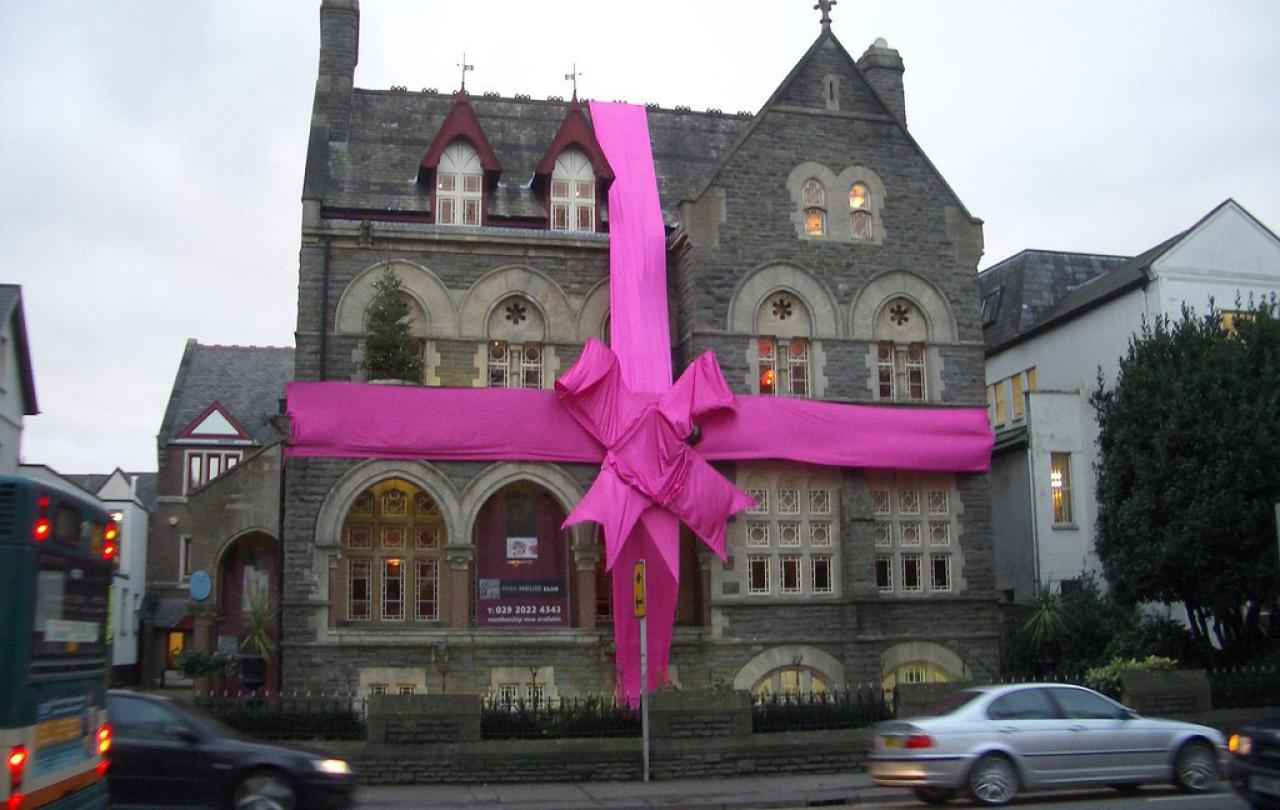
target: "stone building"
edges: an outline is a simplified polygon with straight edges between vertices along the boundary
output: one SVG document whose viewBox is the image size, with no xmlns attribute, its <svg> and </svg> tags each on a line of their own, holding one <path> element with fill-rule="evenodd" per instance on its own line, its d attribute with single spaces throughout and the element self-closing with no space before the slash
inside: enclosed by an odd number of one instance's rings
<svg viewBox="0 0 1280 810">
<path fill-rule="evenodd" d="M 969 213 L 907 129 L 902 60 L 882 39 L 853 59 L 824 22 L 817 39 L 755 115 L 647 108 L 665 222 L 675 368 L 713 348 L 734 392 L 871 404 L 981 407 L 985 401 L 977 271 L 983 224 Z M 428 387 L 551 386 L 592 336 L 608 341 L 609 165 L 596 141 L 586 105 L 570 100 L 355 88 L 360 11 L 355 0 L 323 0 L 319 68 L 303 192 L 296 363 L 298 381 L 362 381 L 365 322 L 375 282 L 389 267 L 403 283 Z M 596 526 L 558 527 L 596 475 L 596 467 L 561 464 L 298 458 L 286 462 L 284 493 L 283 685 L 287 688 L 340 688 L 371 692 L 466 691 L 508 697 L 550 697 L 612 691 L 612 616 L 612 606 Z M 759 504 L 730 522 L 727 563 L 685 536 L 670 679 L 688 689 L 720 682 L 758 691 L 835 689 L 858 683 L 992 676 L 997 668 L 997 628 L 987 475 L 920 475 L 751 461 L 719 468 Z M 538 583 L 546 598 L 506 601 L 507 582 Z M 494 609 L 534 611 L 538 621 L 496 620 Z"/>
</svg>

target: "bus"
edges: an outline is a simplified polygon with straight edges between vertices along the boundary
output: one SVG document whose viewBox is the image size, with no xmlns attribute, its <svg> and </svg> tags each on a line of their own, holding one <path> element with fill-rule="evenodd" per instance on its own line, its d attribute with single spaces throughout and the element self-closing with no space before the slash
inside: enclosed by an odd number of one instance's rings
<svg viewBox="0 0 1280 810">
<path fill-rule="evenodd" d="M 108 803 L 107 775 L 111 733 L 106 714 L 105 696 L 111 664 L 111 639 L 107 631 L 111 586 L 118 549 L 119 527 L 104 508 L 88 499 L 41 482 L 14 476 L 0 476 L 0 752 L 5 758 L 0 787 L 4 810 L 106 808 Z"/>
</svg>

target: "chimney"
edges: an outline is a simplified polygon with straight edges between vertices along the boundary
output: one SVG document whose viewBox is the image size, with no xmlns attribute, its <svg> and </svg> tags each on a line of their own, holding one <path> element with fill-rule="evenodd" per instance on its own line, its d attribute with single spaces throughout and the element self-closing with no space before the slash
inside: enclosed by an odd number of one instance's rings
<svg viewBox="0 0 1280 810">
<path fill-rule="evenodd" d="M 891 112 L 905 126 L 906 122 L 903 80 L 904 66 L 903 61 L 898 51 L 889 47 L 885 39 L 879 37 L 857 61 L 857 66 L 885 103 Z"/>
<path fill-rule="evenodd" d="M 350 106 L 355 67 L 358 61 L 359 21 L 359 0 L 322 0 L 320 11 L 320 54 L 312 121 L 313 126 L 329 126 L 329 141 L 346 141 L 349 130 Z"/>
</svg>

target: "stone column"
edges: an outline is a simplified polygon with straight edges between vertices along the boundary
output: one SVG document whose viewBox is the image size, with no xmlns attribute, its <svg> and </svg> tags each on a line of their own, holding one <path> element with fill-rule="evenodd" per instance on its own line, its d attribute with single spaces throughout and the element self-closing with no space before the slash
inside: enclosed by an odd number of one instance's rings
<svg viewBox="0 0 1280 810">
<path fill-rule="evenodd" d="M 444 547 L 448 564 L 449 590 L 449 626 L 455 628 L 466 628 L 470 626 L 471 604 L 471 563 L 474 557 L 474 548 L 468 544 L 449 544 Z"/>
<path fill-rule="evenodd" d="M 573 596 L 575 602 L 579 628 L 585 630 L 595 630 L 597 625 L 596 604 L 596 587 L 595 572 L 601 551 L 593 539 L 585 542 L 579 538 L 575 538 L 573 545 L 574 571 Z"/>
</svg>

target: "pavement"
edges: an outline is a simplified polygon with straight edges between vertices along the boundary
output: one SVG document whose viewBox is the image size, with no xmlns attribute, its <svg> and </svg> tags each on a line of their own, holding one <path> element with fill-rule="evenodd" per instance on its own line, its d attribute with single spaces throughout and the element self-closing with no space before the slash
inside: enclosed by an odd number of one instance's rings
<svg viewBox="0 0 1280 810">
<path fill-rule="evenodd" d="M 610 810 L 648 810 L 652 808 L 708 808 L 739 809 L 836 806 L 848 804 L 874 804 L 911 798 L 906 790 L 877 788 L 866 773 L 782 776 L 745 776 L 719 779 L 634 782 L 534 783 L 506 784 L 361 786 L 356 796 L 360 808 L 499 808 L 503 810 L 588 810 L 601 807 Z"/>
</svg>

